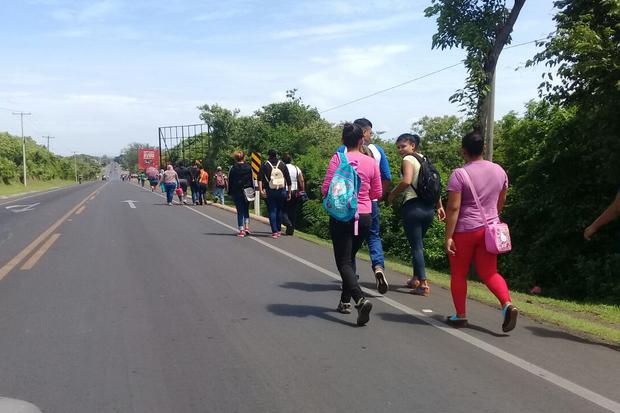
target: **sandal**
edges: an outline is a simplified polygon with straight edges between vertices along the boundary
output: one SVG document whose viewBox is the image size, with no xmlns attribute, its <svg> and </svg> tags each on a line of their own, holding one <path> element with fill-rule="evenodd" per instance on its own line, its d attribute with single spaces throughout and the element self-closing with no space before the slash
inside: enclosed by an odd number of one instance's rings
<svg viewBox="0 0 620 413">
<path fill-rule="evenodd" d="M 461 318 L 456 315 L 454 315 L 446 317 L 446 323 L 451 326 L 458 328 L 466 327 L 468 326 L 468 322 L 467 318 Z"/>
<path fill-rule="evenodd" d="M 426 286 L 419 286 L 416 288 L 412 289 L 412 290 L 410 293 L 414 295 L 418 295 L 422 296 L 427 297 L 430 295 L 430 288 L 427 284 Z"/>
<path fill-rule="evenodd" d="M 416 289 L 420 286 L 420 281 L 418 278 L 414 277 L 411 278 L 406 281 L 406 286 L 407 288 Z"/>
</svg>

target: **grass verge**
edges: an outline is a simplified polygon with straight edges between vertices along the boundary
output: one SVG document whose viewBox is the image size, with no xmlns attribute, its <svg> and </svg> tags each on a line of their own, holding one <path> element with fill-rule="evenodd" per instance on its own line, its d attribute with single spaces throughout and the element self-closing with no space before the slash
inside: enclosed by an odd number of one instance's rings
<svg viewBox="0 0 620 413">
<path fill-rule="evenodd" d="M 620 349 L 620 306 L 600 304 L 581 303 L 537 296 L 511 291 L 511 298 L 522 314 L 533 320 L 557 326 L 578 336 L 608 344 L 616 349 Z M 494 306 L 498 305 L 496 298 L 491 294 L 483 283 L 472 281 L 468 281 L 468 298 Z M 450 288 L 450 278 L 449 274 L 427 269 L 431 282 L 435 285 L 446 289 Z M 386 268 L 401 273 L 406 277 L 411 275 L 411 265 L 392 258 L 386 260 Z M 295 235 L 308 241 L 331 248 L 331 242 L 327 241 L 316 236 L 295 230 Z M 358 254 L 359 258 L 370 261 L 368 253 L 362 250 Z"/>
<path fill-rule="evenodd" d="M 75 184 L 75 181 L 71 180 L 62 180 L 40 181 L 33 181 L 29 181 L 26 188 L 21 182 L 12 182 L 10 185 L 0 184 L 0 196 L 6 196 L 29 193 L 63 187 Z"/>
</svg>

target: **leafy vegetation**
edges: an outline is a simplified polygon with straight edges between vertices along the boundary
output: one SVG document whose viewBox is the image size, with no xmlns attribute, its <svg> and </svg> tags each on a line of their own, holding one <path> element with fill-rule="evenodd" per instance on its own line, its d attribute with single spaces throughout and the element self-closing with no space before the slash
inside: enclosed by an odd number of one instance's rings
<svg viewBox="0 0 620 413">
<path fill-rule="evenodd" d="M 87 155 L 79 155 L 67 157 L 58 156 L 50 152 L 42 145 L 38 144 L 30 138 L 26 138 L 26 162 L 28 183 L 32 180 L 39 181 L 48 181 L 56 179 L 65 180 L 75 180 L 75 174 L 81 175 L 85 180 L 97 179 L 101 170 L 101 164 L 97 158 Z M 6 185 L 16 181 L 23 182 L 22 139 L 6 133 L 0 133 L 0 183 Z"/>
<path fill-rule="evenodd" d="M 510 224 L 514 251 L 500 258 L 500 267 L 511 287 L 528 292 L 535 284 L 541 287 L 544 295 L 586 301 L 620 303 L 620 238 L 620 222 L 612 223 L 597 233 L 591 242 L 583 241 L 583 230 L 612 200 L 620 183 L 620 118 L 617 114 L 620 93 L 620 1 L 558 0 L 557 31 L 540 44 L 543 48 L 529 64 L 545 64 L 549 69 L 541 85 L 541 100 L 527 103 L 524 115 L 510 113 L 496 122 L 495 160 L 506 169 L 511 184 L 503 218 Z M 286 101 L 264 106 L 250 116 L 240 116 L 238 111 L 211 105 L 200 106 L 200 118 L 208 124 L 210 133 L 200 137 L 209 149 L 207 153 L 192 153 L 193 158 L 204 159 L 210 172 L 216 165 L 231 166 L 233 149 L 263 153 L 272 148 L 292 154 L 295 162 L 304 171 L 310 200 L 302 207 L 300 229 L 324 239 L 328 238 L 328 219 L 321 206 L 320 186 L 330 157 L 340 143 L 340 127 L 323 120 L 316 109 L 306 106 L 292 89 Z M 459 150 L 461 136 L 479 121 L 477 115 L 486 85 L 478 75 L 488 69 L 485 62 L 500 36 L 493 30 L 505 30 L 510 14 L 503 1 L 434 1 L 426 14 L 439 16 L 439 31 L 433 44 L 442 47 L 463 46 L 467 49 L 471 76 L 465 90 L 469 97 L 461 102 L 468 105 L 471 118 L 463 120 L 453 116 L 423 117 L 410 128 L 422 136 L 421 152 L 430 157 L 446 181 L 452 169 L 462 164 Z M 381 205 L 382 235 L 386 255 L 408 262 L 411 257 L 400 219 L 399 206 Z M 435 221 L 424 240 L 427 265 L 436 269 L 446 269 L 448 264 L 443 249 L 444 225 Z M 393 142 L 374 137 L 385 149 L 395 181 L 401 164 Z M 460 17 L 454 14 L 457 6 L 466 8 Z"/>
</svg>

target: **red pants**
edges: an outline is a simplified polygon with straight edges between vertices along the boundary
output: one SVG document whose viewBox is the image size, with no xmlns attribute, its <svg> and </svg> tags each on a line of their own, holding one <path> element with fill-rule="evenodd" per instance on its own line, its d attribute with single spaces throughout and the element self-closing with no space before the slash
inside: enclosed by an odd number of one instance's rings
<svg viewBox="0 0 620 413">
<path fill-rule="evenodd" d="M 453 234 L 453 238 L 456 249 L 456 255 L 449 257 L 451 272 L 451 291 L 457 315 L 462 316 L 466 315 L 467 275 L 469 271 L 472 258 L 473 258 L 476 271 L 479 277 L 497 298 L 502 306 L 511 301 L 509 291 L 505 280 L 497 271 L 497 255 L 489 253 L 486 249 L 484 235 L 486 230 L 483 228 L 472 232 L 457 232 Z"/>
</svg>

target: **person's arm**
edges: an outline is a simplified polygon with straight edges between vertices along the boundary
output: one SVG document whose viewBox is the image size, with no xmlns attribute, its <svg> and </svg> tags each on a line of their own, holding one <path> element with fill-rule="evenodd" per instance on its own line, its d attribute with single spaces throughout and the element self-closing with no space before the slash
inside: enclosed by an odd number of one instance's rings
<svg viewBox="0 0 620 413">
<path fill-rule="evenodd" d="M 392 203 L 398 194 L 399 194 L 405 190 L 411 185 L 413 178 L 414 168 L 412 163 L 403 159 L 402 163 L 403 175 L 399 184 L 389 193 L 388 198 L 388 203 Z"/>
<path fill-rule="evenodd" d="M 497 206 L 498 215 L 501 215 L 501 211 L 502 212 L 506 201 L 507 193 L 507 188 L 506 188 L 502 190 L 499 195 Z"/>
<path fill-rule="evenodd" d="M 441 197 L 440 197 L 436 205 L 438 220 L 441 221 L 445 220 L 446 216 L 446 213 L 443 207 L 443 205 Z"/>
<path fill-rule="evenodd" d="M 284 162 L 280 161 L 278 165 L 278 167 L 282 172 L 284 176 L 286 184 L 287 184 L 287 201 L 290 201 L 292 194 L 292 192 L 291 187 L 292 183 L 289 171 L 287 166 Z"/>
<path fill-rule="evenodd" d="M 445 249 L 448 255 L 452 256 L 456 254 L 456 247 L 452 238 L 455 230 L 460 210 L 461 202 L 461 192 L 448 191 L 448 202 L 446 216 L 445 245 Z"/>
<path fill-rule="evenodd" d="M 603 226 L 607 224 L 619 216 L 620 216 L 620 192 L 618 192 L 614 200 L 593 223 L 584 230 L 584 237 L 586 240 L 590 240 L 592 236 Z"/>
<path fill-rule="evenodd" d="M 302 172 L 298 167 L 297 169 L 298 175 L 297 173 L 298 189 L 300 191 L 305 192 L 305 180 Z"/>
<path fill-rule="evenodd" d="M 381 177 L 383 192 L 382 197 L 386 195 L 390 189 L 392 183 L 392 179 L 391 174 L 389 163 L 386 155 L 382 147 L 375 145 L 375 147 L 379 152 L 381 156 L 379 166 Z"/>
<path fill-rule="evenodd" d="M 371 199 L 376 199 L 380 198 L 383 194 L 381 175 L 379 167 L 374 161 L 373 163 L 374 169 L 374 173 L 371 182 L 370 191 L 369 195 Z"/>
<path fill-rule="evenodd" d="M 337 152 L 331 159 L 327 169 L 321 189 L 322 195 L 324 197 L 327 195 L 329 188 L 331 182 L 334 174 L 340 162 L 340 158 Z"/>
<path fill-rule="evenodd" d="M 264 162 L 259 170 L 258 181 L 259 191 L 260 195 L 264 198 L 266 198 L 266 191 L 264 187 L 265 173 L 265 168 L 267 168 L 267 164 L 265 163 Z"/>
</svg>

